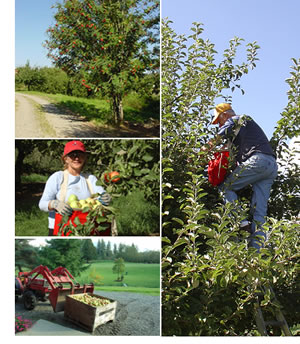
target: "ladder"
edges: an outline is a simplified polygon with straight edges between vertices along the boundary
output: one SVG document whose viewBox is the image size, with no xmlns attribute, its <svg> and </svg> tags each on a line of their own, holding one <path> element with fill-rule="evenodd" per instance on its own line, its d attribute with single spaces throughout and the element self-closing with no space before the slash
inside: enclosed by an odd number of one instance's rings
<svg viewBox="0 0 300 344">
<path fill-rule="evenodd" d="M 258 330 L 262 336 L 268 336 L 267 326 L 278 327 L 281 329 L 282 333 L 286 336 L 292 336 L 292 334 L 284 317 L 284 316 L 279 307 L 275 307 L 275 314 L 276 320 L 273 320 L 265 321 L 262 310 L 260 306 L 259 300 L 257 298 L 257 302 L 255 304 L 255 319 L 257 326 Z M 277 301 L 275 294 L 271 286 L 267 286 L 262 288 L 264 294 L 268 292 L 269 292 L 273 300 Z"/>
</svg>

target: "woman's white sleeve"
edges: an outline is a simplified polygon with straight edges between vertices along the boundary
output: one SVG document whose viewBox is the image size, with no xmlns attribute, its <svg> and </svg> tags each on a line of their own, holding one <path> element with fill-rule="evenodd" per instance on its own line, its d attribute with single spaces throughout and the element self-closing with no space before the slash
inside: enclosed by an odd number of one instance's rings
<svg viewBox="0 0 300 344">
<path fill-rule="evenodd" d="M 60 176 L 61 177 L 59 172 L 55 172 L 57 173 L 52 174 L 47 181 L 45 187 L 43 194 L 39 202 L 39 206 L 40 210 L 47 212 L 49 211 L 48 207 L 49 201 L 57 199 L 56 198 L 57 194 L 59 190 L 59 184 L 60 186 L 61 180 Z M 60 184 L 59 181 L 59 179 L 60 180 Z"/>
<path fill-rule="evenodd" d="M 97 179 L 94 175 L 90 175 L 89 178 L 92 184 L 93 190 L 94 193 L 98 193 L 101 194 L 105 192 L 105 190 L 102 186 L 96 185 Z"/>
</svg>

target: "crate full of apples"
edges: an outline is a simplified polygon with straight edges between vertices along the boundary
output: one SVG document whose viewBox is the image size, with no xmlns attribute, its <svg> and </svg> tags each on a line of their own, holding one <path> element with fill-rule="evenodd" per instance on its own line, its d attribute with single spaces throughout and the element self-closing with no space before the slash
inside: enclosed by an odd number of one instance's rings
<svg viewBox="0 0 300 344">
<path fill-rule="evenodd" d="M 72 322 L 85 329 L 93 333 L 98 326 L 106 324 L 107 322 L 114 321 L 116 313 L 117 305 L 117 301 L 107 298 L 91 293 L 81 293 L 83 294 L 69 295 L 66 297 L 66 301 L 64 309 L 64 317 Z"/>
</svg>

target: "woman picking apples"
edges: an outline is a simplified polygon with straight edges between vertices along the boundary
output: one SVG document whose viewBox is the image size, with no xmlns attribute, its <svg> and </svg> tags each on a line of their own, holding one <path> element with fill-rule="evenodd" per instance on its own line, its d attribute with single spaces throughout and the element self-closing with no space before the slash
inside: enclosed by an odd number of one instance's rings
<svg viewBox="0 0 300 344">
<path fill-rule="evenodd" d="M 44 191 L 39 203 L 39 207 L 43 211 L 49 212 L 48 222 L 49 226 L 49 236 L 53 236 L 53 232 L 55 221 L 55 212 L 56 212 L 62 215 L 71 215 L 73 210 L 67 202 L 68 198 L 72 195 L 76 195 L 79 200 L 89 198 L 94 193 L 100 194 L 98 200 L 104 205 L 108 205 L 111 200 L 111 196 L 100 186 L 96 185 L 97 179 L 94 175 L 88 174 L 83 174 L 82 171 L 87 159 L 87 153 L 84 144 L 80 141 L 69 141 L 65 146 L 62 158 L 64 165 L 64 171 L 58 171 L 51 175 L 46 183 Z"/>
</svg>

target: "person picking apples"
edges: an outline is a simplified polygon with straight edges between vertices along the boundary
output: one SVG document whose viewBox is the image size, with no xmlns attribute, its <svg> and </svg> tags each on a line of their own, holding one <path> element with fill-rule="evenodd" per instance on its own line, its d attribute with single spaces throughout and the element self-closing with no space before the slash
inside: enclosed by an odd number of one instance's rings
<svg viewBox="0 0 300 344">
<path fill-rule="evenodd" d="M 84 144 L 80 141 L 75 141 L 66 142 L 62 159 L 64 166 L 64 171 L 57 171 L 50 176 L 46 183 L 45 188 L 39 203 L 39 207 L 42 211 L 49 212 L 48 220 L 49 236 L 53 236 L 53 232 L 55 221 L 55 212 L 56 212 L 62 215 L 71 215 L 73 211 L 72 207 L 69 205 L 68 200 L 76 195 L 79 200 L 87 198 L 96 193 L 101 195 L 97 198 L 103 205 L 107 206 L 111 201 L 111 196 L 106 192 L 102 186 L 96 185 L 97 179 L 94 175 L 82 172 L 87 160 L 87 153 Z"/>
<path fill-rule="evenodd" d="M 229 144 L 230 150 L 236 161 L 236 166 L 233 170 L 218 187 L 223 194 L 225 201 L 233 203 L 238 200 L 237 192 L 247 186 L 252 185 L 252 197 L 251 204 L 252 224 L 246 218 L 240 225 L 241 229 L 245 229 L 251 233 L 250 242 L 250 247 L 254 247 L 259 251 L 262 246 L 267 236 L 263 227 L 267 213 L 267 207 L 272 185 L 277 175 L 278 168 L 275 154 L 268 139 L 263 131 L 255 121 L 249 116 L 237 116 L 229 103 L 220 103 L 215 108 L 212 124 L 219 125 L 219 130 L 216 136 L 212 140 L 208 142 L 208 147 L 202 147 L 202 151 L 215 150 L 218 144 L 223 143 Z"/>
</svg>

